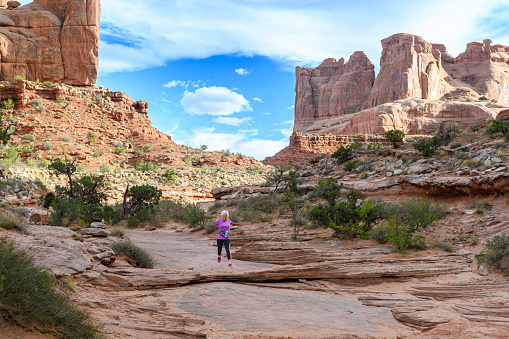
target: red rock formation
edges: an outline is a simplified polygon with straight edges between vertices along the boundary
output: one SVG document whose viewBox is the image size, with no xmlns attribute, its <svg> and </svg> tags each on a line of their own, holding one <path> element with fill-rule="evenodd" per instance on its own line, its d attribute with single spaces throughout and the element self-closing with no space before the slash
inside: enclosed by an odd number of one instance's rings
<svg viewBox="0 0 509 339">
<path fill-rule="evenodd" d="M 465 87 L 473 90 L 487 98 L 503 104 L 509 103 L 509 47 L 497 44 L 491 47 L 492 40 L 486 39 L 482 43 L 476 42 L 472 42 L 467 45 L 466 51 L 462 53 L 455 59 L 453 64 L 444 64 L 444 68 L 452 79 L 451 83 L 458 87 Z"/>
<path fill-rule="evenodd" d="M 380 71 L 376 79 L 365 107 L 374 107 L 381 104 L 407 98 L 438 99 L 450 89 L 449 85 L 444 80 L 447 75 L 443 70 L 441 64 L 441 53 L 439 49 L 434 49 L 432 45 L 418 36 L 400 33 L 382 40 L 383 51 L 380 61 Z"/>
<path fill-rule="evenodd" d="M 343 57 L 337 61 L 333 59 L 327 59 L 316 68 L 302 67 L 296 67 L 296 81 L 295 122 L 294 129 L 298 132 L 301 126 L 299 122 L 311 119 L 334 117 L 360 110 L 364 104 L 369 94 L 375 77 L 374 72 L 374 66 L 363 52 L 355 52 L 345 65 Z"/>
<path fill-rule="evenodd" d="M 98 52 L 100 17 L 100 0 L 63 0 L 59 1 L 45 0 L 35 0 L 33 3 L 13 9 L 0 9 L 0 79 L 12 81 L 15 76 L 21 76 L 28 80 L 35 80 L 67 83 L 75 85 L 89 85 L 94 84 L 97 78 L 98 64 Z M 0 2 L 0 7 L 5 7 Z"/>
</svg>

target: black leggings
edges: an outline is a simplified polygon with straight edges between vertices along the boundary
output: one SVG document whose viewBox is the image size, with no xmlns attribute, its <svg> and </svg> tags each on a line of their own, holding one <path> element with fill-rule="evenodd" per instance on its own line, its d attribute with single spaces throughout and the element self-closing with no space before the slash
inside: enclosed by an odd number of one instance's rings
<svg viewBox="0 0 509 339">
<path fill-rule="evenodd" d="M 221 255 L 222 251 L 223 243 L 225 248 L 228 260 L 231 260 L 230 247 L 230 239 L 217 239 L 218 255 L 219 256 Z"/>
</svg>

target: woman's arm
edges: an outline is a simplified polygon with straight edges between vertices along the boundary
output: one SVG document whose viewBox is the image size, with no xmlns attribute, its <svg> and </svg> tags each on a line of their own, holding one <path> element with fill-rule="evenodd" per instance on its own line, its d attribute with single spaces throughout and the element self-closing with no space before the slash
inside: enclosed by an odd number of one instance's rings
<svg viewBox="0 0 509 339">
<path fill-rule="evenodd" d="M 213 223 L 208 226 L 210 227 L 217 227 L 219 224 L 217 222 L 213 222 Z"/>
<path fill-rule="evenodd" d="M 234 226 L 243 226 L 242 223 L 235 223 L 231 222 L 231 225 Z"/>
</svg>

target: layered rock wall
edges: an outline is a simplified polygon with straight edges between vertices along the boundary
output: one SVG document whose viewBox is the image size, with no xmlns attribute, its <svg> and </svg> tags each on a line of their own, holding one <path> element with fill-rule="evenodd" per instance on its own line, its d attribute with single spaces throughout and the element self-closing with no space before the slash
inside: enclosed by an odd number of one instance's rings
<svg viewBox="0 0 509 339">
<path fill-rule="evenodd" d="M 409 34 L 396 34 L 392 36 L 382 40 L 383 51 L 380 61 L 380 71 L 376 79 L 366 104 L 366 108 L 374 107 L 381 104 L 407 98 L 438 99 L 449 90 L 450 87 L 445 80 L 447 76 L 442 67 L 441 62 L 441 52 L 420 37 Z"/>
<path fill-rule="evenodd" d="M 34 81 L 42 81 L 61 82 L 76 85 L 92 85 L 97 81 L 100 19 L 100 0 L 63 0 L 59 1 L 45 0 L 35 0 L 34 2 L 20 7 L 9 9 L 0 8 L 0 80 L 12 81 L 17 76 Z"/>
<path fill-rule="evenodd" d="M 449 54 L 443 44 L 430 44 L 417 35 L 399 33 L 382 40 L 383 51 L 380 61 L 380 70 L 376 78 L 372 78 L 372 64 L 362 51 L 354 53 L 346 65 L 343 60 L 327 59 L 317 68 L 301 67 L 296 68 L 295 132 L 320 134 L 327 133 L 341 134 L 356 133 L 383 133 L 386 129 L 398 128 L 413 134 L 425 133 L 434 129 L 441 123 L 447 123 L 453 121 L 462 125 L 477 122 L 494 115 L 490 109 L 462 104 L 448 105 L 442 101 L 496 102 L 502 105 L 509 105 L 509 47 L 501 45 L 492 45 L 492 41 L 487 39 L 482 43 L 474 42 L 468 44 L 465 52 L 455 58 Z M 378 106 L 405 99 L 410 100 L 405 106 L 427 107 L 414 112 L 396 105 L 385 107 Z M 457 91 L 466 91 L 470 93 L 468 98 L 458 95 Z M 411 102 L 415 100 L 428 100 L 428 104 Z"/>
<path fill-rule="evenodd" d="M 362 108 L 371 90 L 375 77 L 374 66 L 363 52 L 355 52 L 345 65 L 343 57 L 337 61 L 334 59 L 326 59 L 322 64 L 315 68 L 303 67 L 296 67 L 296 83 L 295 122 L 311 119 L 339 116 L 340 115 L 358 111 Z"/>
</svg>

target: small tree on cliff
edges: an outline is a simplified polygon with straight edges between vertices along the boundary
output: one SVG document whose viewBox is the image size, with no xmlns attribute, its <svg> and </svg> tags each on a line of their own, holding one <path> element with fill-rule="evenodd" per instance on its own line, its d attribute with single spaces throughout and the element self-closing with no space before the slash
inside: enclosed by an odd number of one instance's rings
<svg viewBox="0 0 509 339">
<path fill-rule="evenodd" d="M 399 147 L 399 146 L 404 139 L 405 135 L 405 133 L 399 130 L 389 130 L 384 133 L 384 137 L 387 142 L 391 143 L 394 149 L 395 148 Z"/>
</svg>

